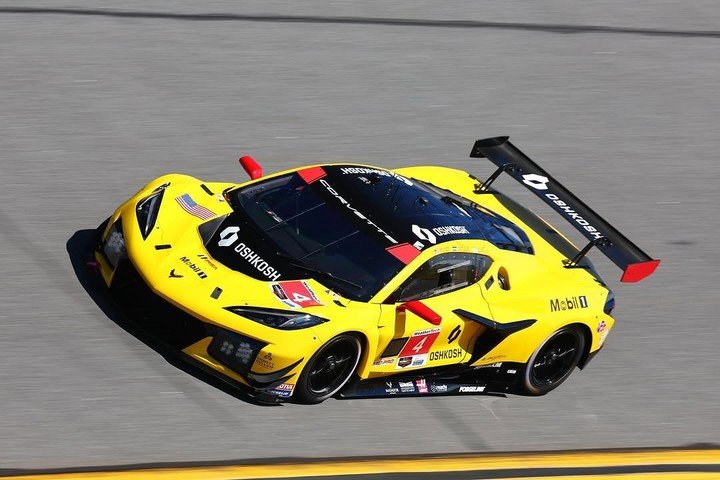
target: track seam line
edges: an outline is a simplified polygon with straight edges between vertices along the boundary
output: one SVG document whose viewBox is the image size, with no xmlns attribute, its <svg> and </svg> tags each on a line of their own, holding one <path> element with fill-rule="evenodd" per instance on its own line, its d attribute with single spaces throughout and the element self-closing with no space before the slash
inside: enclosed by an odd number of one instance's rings
<svg viewBox="0 0 720 480">
<path fill-rule="evenodd" d="M 233 21 L 258 22 L 377 25 L 384 26 L 421 27 L 473 29 L 515 30 L 570 34 L 589 33 L 602 33 L 678 37 L 720 38 L 720 31 L 710 30 L 679 30 L 655 28 L 627 27 L 600 25 L 547 24 L 462 20 L 443 20 L 370 17 L 338 16 L 270 15 L 263 15 L 220 13 L 182 13 L 104 9 L 49 8 L 34 7 L 1 7 L 0 14 L 32 14 L 89 16 L 149 19 L 161 19 L 195 21 Z"/>
</svg>

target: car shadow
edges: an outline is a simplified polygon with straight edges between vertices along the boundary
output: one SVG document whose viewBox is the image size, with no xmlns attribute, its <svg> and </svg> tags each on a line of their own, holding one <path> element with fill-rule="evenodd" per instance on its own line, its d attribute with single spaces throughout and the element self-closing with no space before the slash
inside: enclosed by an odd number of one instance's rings
<svg viewBox="0 0 720 480">
<path fill-rule="evenodd" d="M 66 249 L 74 272 L 78 280 L 87 293 L 108 319 L 153 350 L 162 356 L 169 364 L 241 401 L 258 406 L 277 406 L 282 404 L 271 404 L 260 402 L 229 384 L 193 365 L 182 360 L 178 352 L 163 342 L 153 334 L 136 323 L 117 307 L 105 293 L 106 287 L 99 275 L 92 271 L 87 265 L 92 242 L 95 236 L 95 230 L 88 229 L 75 232 L 66 243 Z"/>
</svg>

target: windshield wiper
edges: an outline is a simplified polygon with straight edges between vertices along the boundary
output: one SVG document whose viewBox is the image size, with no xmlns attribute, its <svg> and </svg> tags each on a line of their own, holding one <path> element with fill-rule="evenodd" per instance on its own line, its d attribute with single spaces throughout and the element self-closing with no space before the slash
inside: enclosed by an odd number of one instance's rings
<svg viewBox="0 0 720 480">
<path fill-rule="evenodd" d="M 299 261 L 292 258 L 277 251 L 276 255 L 290 264 L 300 269 L 318 276 L 327 278 L 350 286 L 361 291 L 364 287 L 347 279 L 345 279 L 334 275 L 328 272 L 325 272 L 308 266 Z"/>
</svg>

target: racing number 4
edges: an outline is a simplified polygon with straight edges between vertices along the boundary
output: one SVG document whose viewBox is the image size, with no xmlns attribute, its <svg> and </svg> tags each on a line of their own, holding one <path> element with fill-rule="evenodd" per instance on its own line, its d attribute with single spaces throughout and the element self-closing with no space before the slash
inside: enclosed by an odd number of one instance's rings
<svg viewBox="0 0 720 480">
<path fill-rule="evenodd" d="M 437 329 L 427 330 L 416 332 L 410 337 L 405 345 L 398 355 L 399 357 L 427 354 L 440 333 L 440 329 L 438 327 Z"/>
<path fill-rule="evenodd" d="M 303 304 L 305 302 L 313 301 L 313 299 L 309 297 L 296 292 L 292 292 L 292 300 L 297 303 L 299 304 Z"/>
<path fill-rule="evenodd" d="M 428 337 L 426 336 L 425 336 L 411 349 L 415 354 L 419 354 L 423 347 Z"/>
</svg>

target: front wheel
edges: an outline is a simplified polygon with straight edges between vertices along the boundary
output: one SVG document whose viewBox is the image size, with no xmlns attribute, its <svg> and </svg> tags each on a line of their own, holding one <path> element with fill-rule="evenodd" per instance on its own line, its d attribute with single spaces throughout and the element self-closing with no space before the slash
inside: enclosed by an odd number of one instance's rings
<svg viewBox="0 0 720 480">
<path fill-rule="evenodd" d="M 585 343 L 583 331 L 577 326 L 567 326 L 558 330 L 548 337 L 533 354 L 527 364 L 524 372 L 522 386 L 523 393 L 535 396 L 543 395 L 556 388 L 568 378 L 581 359 Z"/>
<path fill-rule="evenodd" d="M 355 371 L 359 362 L 362 348 L 360 341 L 356 336 L 348 334 L 342 334 L 333 338 L 324 345 L 313 355 L 304 368 L 295 387 L 293 398 L 302 403 L 312 404 L 321 402 L 337 393 L 347 382 Z"/>
</svg>

